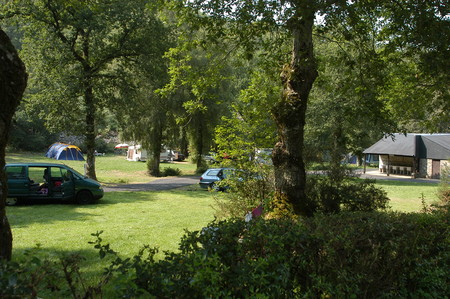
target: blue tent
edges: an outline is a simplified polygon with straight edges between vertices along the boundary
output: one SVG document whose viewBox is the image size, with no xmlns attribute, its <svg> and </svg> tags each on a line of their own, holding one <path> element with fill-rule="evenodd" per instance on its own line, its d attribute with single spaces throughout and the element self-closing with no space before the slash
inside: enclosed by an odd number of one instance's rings
<svg viewBox="0 0 450 299">
<path fill-rule="evenodd" d="M 84 159 L 83 155 L 80 150 L 77 146 L 61 143 L 58 142 L 51 145 L 48 150 L 45 156 L 49 158 L 51 158 L 59 160 L 73 160 L 84 161 Z"/>
</svg>

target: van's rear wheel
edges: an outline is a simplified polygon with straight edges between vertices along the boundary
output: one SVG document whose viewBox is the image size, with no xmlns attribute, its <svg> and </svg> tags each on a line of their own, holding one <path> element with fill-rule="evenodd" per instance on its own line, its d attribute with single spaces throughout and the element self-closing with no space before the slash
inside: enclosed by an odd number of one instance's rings
<svg viewBox="0 0 450 299">
<path fill-rule="evenodd" d="M 6 201 L 6 205 L 9 206 L 14 206 L 18 204 L 19 200 L 16 198 L 7 198 Z"/>
<path fill-rule="evenodd" d="M 76 197 L 76 202 L 79 204 L 89 204 L 93 202 L 93 196 L 91 192 L 86 190 L 79 191 Z"/>
</svg>

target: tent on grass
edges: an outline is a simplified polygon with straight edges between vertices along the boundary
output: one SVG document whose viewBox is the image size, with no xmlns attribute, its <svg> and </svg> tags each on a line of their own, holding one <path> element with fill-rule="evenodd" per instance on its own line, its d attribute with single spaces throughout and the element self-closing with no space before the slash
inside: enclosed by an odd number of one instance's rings
<svg viewBox="0 0 450 299">
<path fill-rule="evenodd" d="M 49 158 L 52 158 L 58 160 L 72 160 L 83 161 L 85 160 L 81 151 L 78 147 L 73 145 L 62 143 L 57 142 L 57 143 L 52 144 L 49 148 L 45 156 Z"/>
</svg>

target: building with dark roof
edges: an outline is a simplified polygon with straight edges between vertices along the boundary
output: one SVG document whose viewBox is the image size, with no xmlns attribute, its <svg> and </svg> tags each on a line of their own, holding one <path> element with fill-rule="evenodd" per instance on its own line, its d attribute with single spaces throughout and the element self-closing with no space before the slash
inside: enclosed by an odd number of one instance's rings
<svg viewBox="0 0 450 299">
<path fill-rule="evenodd" d="M 379 155 L 379 166 L 380 172 L 388 174 L 410 175 L 414 177 L 439 178 L 443 168 L 450 165 L 450 134 L 408 134 L 406 135 L 397 133 L 390 136 L 384 137 L 363 152 L 365 154 Z"/>
</svg>

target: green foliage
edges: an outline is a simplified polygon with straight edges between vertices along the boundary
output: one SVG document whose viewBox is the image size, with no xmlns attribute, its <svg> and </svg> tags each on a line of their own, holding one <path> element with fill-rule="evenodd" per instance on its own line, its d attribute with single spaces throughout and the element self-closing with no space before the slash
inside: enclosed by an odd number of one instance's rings
<svg viewBox="0 0 450 299">
<path fill-rule="evenodd" d="M 449 274 L 449 239 L 448 214 L 439 213 L 427 214 L 344 213 L 337 215 L 316 217 L 299 221 L 288 219 L 267 220 L 214 222 L 200 231 L 186 232 L 180 243 L 180 252 L 165 252 L 162 259 L 156 259 L 157 249 L 146 245 L 132 258 L 123 259 L 108 244 L 104 244 L 100 232 L 92 235 L 96 238 L 92 243 L 102 258 L 113 258 L 99 282 L 87 281 L 85 274 L 79 271 L 80 257 L 75 255 L 62 258 L 60 263 L 47 263 L 31 256 L 25 263 L 2 263 L 0 274 L 2 297 L 27 296 L 41 296 L 42 292 L 51 290 L 55 295 L 70 294 L 75 297 L 93 298 L 102 294 L 110 287 L 115 297 L 186 298 L 226 297 L 291 298 L 360 298 L 364 297 L 377 298 L 444 298 L 450 290 L 447 281 Z"/>
<path fill-rule="evenodd" d="M 21 110 L 15 113 L 15 119 L 12 124 L 8 145 L 13 149 L 27 151 L 43 151 L 47 149 L 49 145 L 57 141 L 57 134 L 52 134 L 46 129 L 42 120 L 26 113 L 25 111 Z"/>
<path fill-rule="evenodd" d="M 416 132 L 448 132 L 450 119 L 450 95 L 448 87 L 450 78 L 448 70 L 450 66 L 449 53 L 450 21 L 448 17 L 449 7 L 441 1 L 406 1 L 401 7 L 388 2 L 384 6 L 383 17 L 390 20 L 380 30 L 379 38 L 390 41 L 383 48 L 383 58 L 392 65 L 388 69 L 387 83 L 383 93 L 385 98 L 389 103 L 390 112 L 401 125 L 408 130 Z"/>
<path fill-rule="evenodd" d="M 443 168 L 442 166 L 441 173 L 441 177 L 438 190 L 438 201 L 432 205 L 434 208 L 450 210 L 450 161 L 447 161 L 447 162 Z"/>
<path fill-rule="evenodd" d="M 390 115 L 386 111 L 386 102 L 382 93 L 386 72 L 386 62 L 380 59 L 378 54 L 380 50 L 374 45 L 375 40 L 366 38 L 361 32 L 355 32 L 353 40 L 347 41 L 341 27 L 337 26 L 328 32 L 315 38 L 315 49 L 319 64 L 319 76 L 314 85 L 308 106 L 305 130 L 305 162 L 309 164 L 313 162 L 330 162 L 338 165 L 346 154 L 352 153 L 362 157 L 362 151 L 376 141 L 385 132 L 391 132 L 396 130 L 395 124 L 390 120 Z M 364 26 L 370 27 L 376 25 L 368 22 Z M 321 32 L 319 27 L 316 32 Z"/>
<path fill-rule="evenodd" d="M 273 148 L 276 138 L 276 128 L 270 114 L 272 108 L 279 96 L 280 88 L 277 83 L 277 79 L 272 77 L 267 70 L 256 66 L 252 69 L 249 85 L 242 88 L 241 92 L 231 105 L 231 117 L 222 117 L 222 123 L 215 130 L 215 141 L 219 153 L 228 155 L 234 158 L 247 158 L 253 154 L 254 149 Z"/>
<path fill-rule="evenodd" d="M 307 187 L 307 194 L 316 204 L 316 208 L 318 212 L 329 213 L 336 213 L 340 211 L 369 211 L 384 210 L 388 208 L 389 199 L 386 192 L 382 189 L 375 186 L 375 180 L 358 180 L 347 176 L 338 181 L 327 175 L 312 175 L 308 176 Z"/>
<path fill-rule="evenodd" d="M 73 298 L 97 298 L 102 295 L 103 287 L 109 280 L 111 275 L 108 273 L 104 274 L 99 281 L 93 281 L 84 273 L 80 271 L 80 264 L 84 259 L 80 254 L 74 253 L 59 257 L 57 261 L 45 258 L 40 258 L 36 255 L 39 250 L 34 249 L 25 253 L 25 258 L 19 262 L 9 262 L 2 260 L 0 262 L 0 298 L 33 298 L 50 296 L 53 298 L 58 298 L 71 296 Z"/>
<path fill-rule="evenodd" d="M 40 251 L 39 245 L 31 250 L 24 251 L 25 260 L 20 262 L 12 261 L 0 260 L 0 298 L 21 298 L 34 297 L 44 288 L 57 290 L 58 288 L 56 280 L 58 276 L 56 268 L 53 263 L 49 263 L 49 261 L 38 258 L 36 254 Z"/>
<path fill-rule="evenodd" d="M 245 164 L 245 168 L 240 168 L 230 176 L 218 183 L 218 187 L 227 191 L 225 194 L 214 194 L 215 203 L 214 208 L 216 212 L 216 217 L 221 218 L 229 218 L 227 217 L 239 218 L 243 217 L 261 204 L 265 207 L 269 207 L 271 201 L 274 188 L 274 180 L 272 167 L 251 162 Z"/>
<path fill-rule="evenodd" d="M 103 138 L 96 138 L 96 151 L 99 153 L 114 153 L 115 151 L 115 144 L 106 142 Z"/>
<path fill-rule="evenodd" d="M 160 47 L 166 36 L 163 24 L 159 21 L 153 8 L 145 1 L 103 1 L 90 2 L 27 0 L 5 2 L 0 13 L 10 14 L 17 25 L 24 34 L 21 54 L 29 71 L 29 92 L 27 96 L 27 110 L 31 111 L 44 120 L 47 128 L 53 132 L 66 132 L 77 135 L 83 134 L 87 152 L 86 173 L 90 178 L 96 179 L 94 154 L 95 148 L 95 138 L 99 133 L 101 121 L 110 109 L 121 103 L 123 98 L 131 99 L 140 83 L 126 80 L 142 70 L 155 73 L 161 69 L 149 65 L 158 66 L 164 52 Z M 160 74 L 146 77 L 156 77 Z"/>
<path fill-rule="evenodd" d="M 181 170 L 178 168 L 167 167 L 165 168 L 164 168 L 161 174 L 163 175 L 161 176 L 180 176 L 181 174 Z"/>
<path fill-rule="evenodd" d="M 450 290 L 447 281 L 449 274 L 449 227 L 445 220 L 448 214 L 406 214 L 364 213 L 360 212 L 316 217 L 300 221 L 285 219 L 271 220 L 214 222 L 201 231 L 187 232 L 180 242 L 180 253 L 165 252 L 163 260 L 155 260 L 156 249 L 146 246 L 131 260 L 120 260 L 108 245 L 99 245 L 116 258 L 108 270 L 117 278 L 117 296 L 134 296 L 139 295 L 159 298 L 204 297 L 315 298 L 331 297 L 336 298 L 388 298 L 425 297 L 432 298 L 445 297 Z"/>
</svg>

